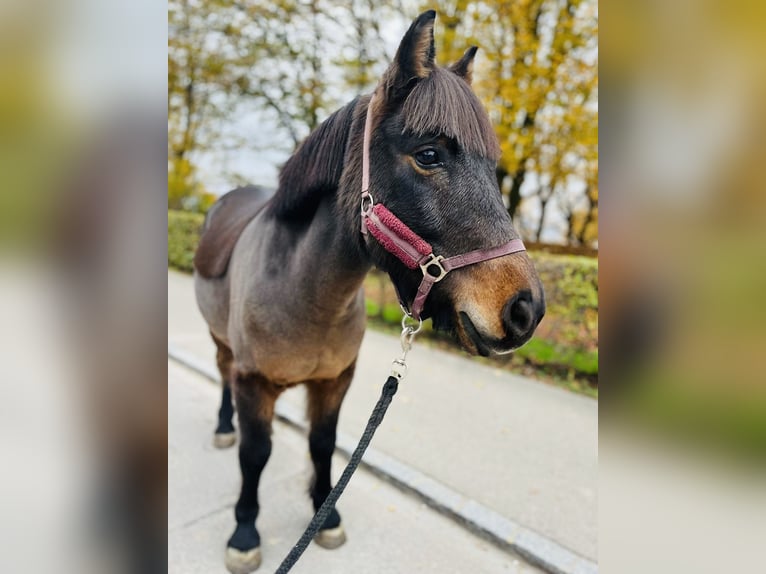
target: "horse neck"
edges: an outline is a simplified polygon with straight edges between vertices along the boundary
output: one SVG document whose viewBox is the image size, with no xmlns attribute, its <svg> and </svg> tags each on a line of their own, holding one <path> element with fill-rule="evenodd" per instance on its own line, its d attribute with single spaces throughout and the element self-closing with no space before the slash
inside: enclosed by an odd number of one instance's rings
<svg viewBox="0 0 766 574">
<path fill-rule="evenodd" d="M 307 285 L 305 296 L 330 312 L 343 309 L 353 302 L 366 274 L 372 266 L 361 236 L 360 196 L 363 130 L 368 98 L 361 98 L 349 104 L 353 115 L 348 124 L 347 140 L 340 178 L 332 192 L 323 194 L 309 217 L 295 228 L 295 232 L 302 236 L 296 256 L 301 283 Z M 311 147 L 320 153 L 309 158 L 320 165 L 339 160 L 337 156 L 325 157 L 321 152 L 337 149 L 332 146 L 322 145 L 322 140 L 314 140 Z M 325 129 L 321 134 L 327 137 L 338 137 L 338 133 Z"/>
<path fill-rule="evenodd" d="M 357 294 L 371 265 L 370 261 L 358 246 L 359 228 L 353 231 L 348 228 L 348 218 L 338 216 L 339 206 L 329 197 L 321 202 L 311 223 L 305 231 L 305 235 L 296 254 L 296 261 L 300 284 L 306 286 L 305 299 L 310 302 L 312 307 L 325 311 L 330 316 L 344 312 L 355 302 Z"/>
<path fill-rule="evenodd" d="M 335 193 L 327 195 L 320 205 L 314 220 L 326 233 L 327 245 L 326 255 L 322 256 L 333 263 L 334 271 L 330 271 L 338 276 L 341 283 L 352 277 L 356 286 L 353 290 L 358 290 L 365 276 L 372 266 L 370 259 L 361 234 L 361 215 L 360 211 L 362 174 L 362 148 L 369 96 L 361 96 L 352 102 L 353 110 L 347 134 L 347 142 L 343 168 Z"/>
</svg>

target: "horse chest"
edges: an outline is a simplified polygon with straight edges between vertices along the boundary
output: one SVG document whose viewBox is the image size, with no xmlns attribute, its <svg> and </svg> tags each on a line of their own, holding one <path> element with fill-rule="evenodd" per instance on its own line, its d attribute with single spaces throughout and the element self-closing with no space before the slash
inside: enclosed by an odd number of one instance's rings
<svg viewBox="0 0 766 574">
<path fill-rule="evenodd" d="M 248 354 L 252 357 L 252 368 L 277 383 L 290 384 L 315 379 L 335 379 L 354 361 L 358 353 L 364 331 L 364 315 L 351 317 L 336 325 L 301 325 L 295 322 L 254 326 Z"/>
</svg>

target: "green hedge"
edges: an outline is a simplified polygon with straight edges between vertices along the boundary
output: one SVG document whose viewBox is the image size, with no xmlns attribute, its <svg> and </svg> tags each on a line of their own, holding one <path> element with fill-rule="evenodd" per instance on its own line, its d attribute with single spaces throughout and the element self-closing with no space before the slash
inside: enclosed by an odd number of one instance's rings
<svg viewBox="0 0 766 574">
<path fill-rule="evenodd" d="M 547 338 L 554 339 L 559 343 L 591 351 L 597 350 L 598 330 L 598 259 L 580 256 L 555 255 L 531 252 L 530 254 L 544 287 L 546 299 L 546 316 L 540 327 L 542 333 L 550 334 Z"/>
<path fill-rule="evenodd" d="M 187 272 L 193 271 L 193 259 L 204 218 L 203 214 L 182 211 L 168 210 L 168 266 Z"/>
</svg>

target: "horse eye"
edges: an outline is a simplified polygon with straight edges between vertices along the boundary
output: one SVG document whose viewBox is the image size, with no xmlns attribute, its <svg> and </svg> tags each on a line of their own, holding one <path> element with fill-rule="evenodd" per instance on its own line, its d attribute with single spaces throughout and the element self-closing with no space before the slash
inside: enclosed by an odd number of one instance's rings
<svg viewBox="0 0 766 574">
<path fill-rule="evenodd" d="M 435 149 L 428 148 L 417 152 L 413 155 L 416 161 L 421 167 L 432 167 L 436 166 L 440 164 L 439 156 Z"/>
</svg>

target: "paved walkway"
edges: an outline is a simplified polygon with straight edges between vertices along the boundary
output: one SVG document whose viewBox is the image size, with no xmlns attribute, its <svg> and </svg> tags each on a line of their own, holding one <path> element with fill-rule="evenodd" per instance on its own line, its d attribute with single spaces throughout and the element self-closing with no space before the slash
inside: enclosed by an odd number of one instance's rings
<svg viewBox="0 0 766 574">
<path fill-rule="evenodd" d="M 477 573 L 542 574 L 538 570 L 487 542 L 466 532 L 464 528 L 365 470 L 358 470 L 339 504 L 348 534 L 348 544 L 336 550 L 328 551 L 312 544 L 294 569 L 294 573 L 373 574 L 414 574 Z M 215 421 L 214 413 L 218 398 L 217 389 L 206 380 L 174 362 L 169 362 L 169 519 L 168 565 L 170 574 L 202 574 L 225 573 L 223 562 L 224 545 L 234 526 L 233 509 L 240 483 L 236 449 L 221 451 L 212 448 L 210 430 Z M 274 572 L 313 515 L 307 487 L 312 473 L 305 435 L 279 421 L 274 424 L 273 452 L 262 478 L 262 509 L 258 524 L 262 539 L 263 562 L 258 572 Z M 336 456 L 333 468 L 341 470 L 346 461 Z"/>
<path fill-rule="evenodd" d="M 597 401 L 553 387 L 510 374 L 419 344 L 410 355 L 410 375 L 402 385 L 372 446 L 432 477 L 460 493 L 594 561 L 597 554 Z M 387 372 L 390 359 L 398 353 L 398 339 L 369 330 L 362 348 L 355 378 L 341 413 L 339 431 L 352 436 L 359 436 Z M 195 304 L 190 276 L 169 272 L 169 341 L 212 363 L 214 349 Z M 285 393 L 281 399 L 301 409 L 304 398 L 301 388 Z M 212 432 L 216 400 L 206 419 Z"/>
</svg>

